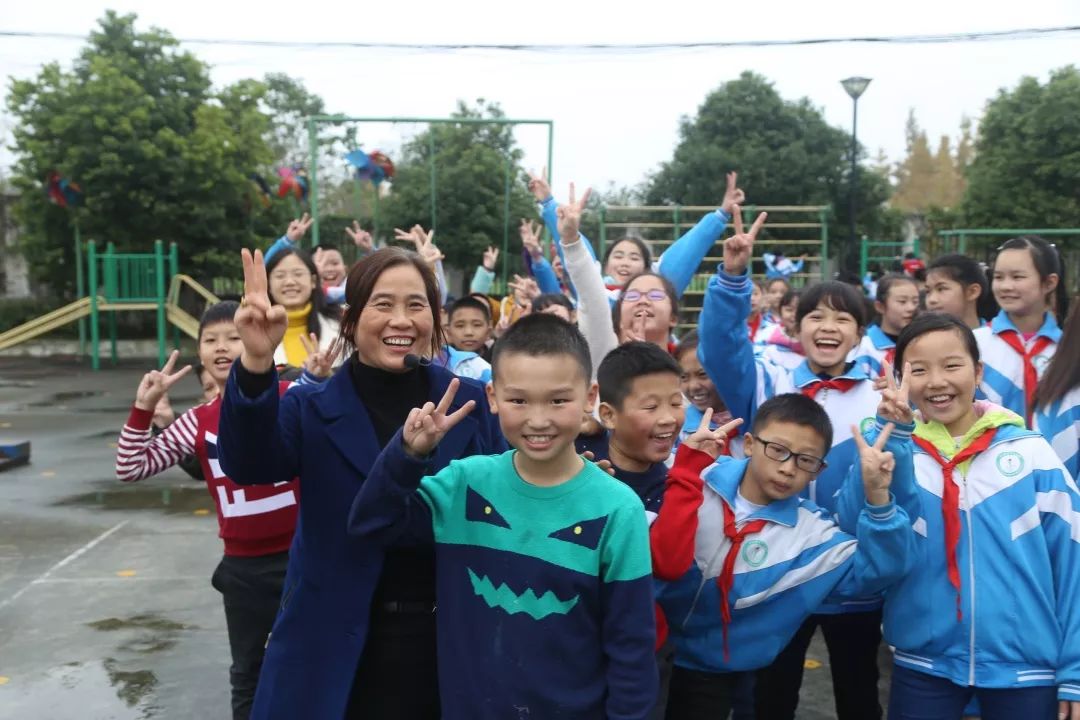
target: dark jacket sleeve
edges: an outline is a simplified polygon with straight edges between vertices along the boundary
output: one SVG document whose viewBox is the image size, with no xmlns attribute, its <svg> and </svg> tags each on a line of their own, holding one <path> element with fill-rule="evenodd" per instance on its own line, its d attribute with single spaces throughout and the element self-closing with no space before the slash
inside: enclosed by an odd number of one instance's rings
<svg viewBox="0 0 1080 720">
<path fill-rule="evenodd" d="M 300 414 L 299 397 L 304 388 L 295 388 L 280 397 L 276 371 L 270 370 L 270 383 L 248 372 L 243 385 L 251 387 L 250 377 L 259 378 L 257 386 L 264 388 L 257 396 L 250 396 L 245 393 L 238 373 L 245 373 L 239 362 L 234 362 L 227 381 L 222 402 L 218 434 L 218 444 L 221 466 L 229 478 L 241 485 L 268 484 L 291 481 L 300 474 L 299 460 Z"/>
<path fill-rule="evenodd" d="M 399 430 L 379 455 L 353 501 L 348 520 L 348 530 L 350 534 L 368 537 L 385 546 L 399 542 L 418 543 L 434 543 L 432 511 L 419 492 L 420 481 L 432 472 L 432 457 L 414 458 L 405 451 L 402 431 Z"/>
</svg>

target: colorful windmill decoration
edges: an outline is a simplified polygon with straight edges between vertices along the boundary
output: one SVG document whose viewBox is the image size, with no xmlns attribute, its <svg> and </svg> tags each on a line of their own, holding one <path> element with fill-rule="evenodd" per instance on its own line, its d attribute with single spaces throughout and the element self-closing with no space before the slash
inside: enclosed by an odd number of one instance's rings
<svg viewBox="0 0 1080 720">
<path fill-rule="evenodd" d="M 50 202 L 55 204 L 62 208 L 76 207 L 82 204 L 84 193 L 80 185 L 74 183 L 63 177 L 56 171 L 51 171 L 48 175 L 46 181 L 46 194 Z"/>
<path fill-rule="evenodd" d="M 346 161 L 355 168 L 354 175 L 358 181 L 369 181 L 377 187 L 383 180 L 394 178 L 395 168 L 393 163 L 387 155 L 377 150 L 367 154 L 361 150 L 355 150 L 348 153 L 345 157 Z"/>
<path fill-rule="evenodd" d="M 278 168 L 277 172 L 281 180 L 277 194 L 280 199 L 290 195 L 305 203 L 308 197 L 309 185 L 306 169 L 299 164 L 289 167 Z"/>
</svg>

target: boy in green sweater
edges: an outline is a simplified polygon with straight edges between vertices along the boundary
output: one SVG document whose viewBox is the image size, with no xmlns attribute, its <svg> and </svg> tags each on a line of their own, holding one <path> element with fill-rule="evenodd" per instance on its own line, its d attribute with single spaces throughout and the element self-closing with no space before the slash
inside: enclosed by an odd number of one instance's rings
<svg viewBox="0 0 1080 720">
<path fill-rule="evenodd" d="M 646 717 L 654 704 L 657 684 L 651 568 L 644 506 L 631 489 L 577 454 L 573 445 L 583 415 L 591 411 L 597 395 L 587 344 L 577 328 L 553 315 L 537 314 L 518 320 L 494 346 L 488 399 L 512 450 L 498 456 L 475 456 L 456 461 L 434 476 L 427 476 L 428 461 L 445 434 L 458 424 L 471 422 L 472 402 L 454 406 L 455 380 L 440 403 L 412 410 L 403 428 L 380 454 L 353 505 L 349 531 L 385 544 L 431 542 L 436 544 L 439 673 L 443 717 L 449 720 L 566 718 L 620 720 Z"/>
</svg>

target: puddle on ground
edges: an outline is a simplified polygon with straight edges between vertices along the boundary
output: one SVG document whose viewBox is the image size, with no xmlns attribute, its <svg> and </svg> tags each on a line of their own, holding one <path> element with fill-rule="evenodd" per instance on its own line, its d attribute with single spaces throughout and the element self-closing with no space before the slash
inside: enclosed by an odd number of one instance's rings
<svg viewBox="0 0 1080 720">
<path fill-rule="evenodd" d="M 158 510 L 168 514 L 190 514 L 197 510 L 206 510 L 211 515 L 215 514 L 214 504 L 204 483 L 196 485 L 193 480 L 192 487 L 165 487 L 121 485 L 113 489 L 105 489 L 67 497 L 53 504 L 57 506 L 72 506 L 95 507 L 107 510 Z"/>
<path fill-rule="evenodd" d="M 152 614 L 140 614 L 125 619 L 115 618 L 109 618 L 87 623 L 89 627 L 101 631 L 114 631 L 124 629 L 144 629 L 162 632 L 176 632 L 187 629 L 192 627 Z"/>
<path fill-rule="evenodd" d="M 51 395 L 47 399 L 26 403 L 30 407 L 50 407 L 56 405 L 61 405 L 76 400 L 107 395 L 106 392 L 98 390 L 78 390 L 74 391 L 67 391 L 55 393 Z"/>
<path fill-rule="evenodd" d="M 99 662 L 74 662 L 52 668 L 39 675 L 23 678 L 15 677 L 0 689 L 0 705 L 4 708 L 5 716 L 15 718 L 109 718 L 115 720 L 146 720 L 161 716 L 161 710 L 154 701 L 154 691 L 159 681 L 152 671 L 144 669 L 128 669 L 112 657 Z"/>
</svg>

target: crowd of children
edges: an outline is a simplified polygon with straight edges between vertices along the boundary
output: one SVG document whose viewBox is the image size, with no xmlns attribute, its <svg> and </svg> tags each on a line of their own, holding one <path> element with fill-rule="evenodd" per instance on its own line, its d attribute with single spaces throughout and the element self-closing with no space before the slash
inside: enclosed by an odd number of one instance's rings
<svg viewBox="0 0 1080 720">
<path fill-rule="evenodd" d="M 883 718 L 878 665 L 884 639 L 892 654 L 889 719 L 1027 718 L 1080 720 L 1080 440 L 1080 305 L 1068 308 L 1063 260 L 1053 245 L 1033 235 L 1005 241 L 988 269 L 964 255 L 906 259 L 860 292 L 858 282 L 805 282 L 805 259 L 763 252 L 764 281 L 751 275 L 766 214 L 744 228 L 737 176 L 731 172 L 721 203 L 655 260 L 648 242 L 634 235 L 615 241 L 600 259 L 579 229 L 589 191 L 557 203 L 542 172 L 528 182 L 553 243 L 546 251 L 534 221 L 520 222 L 525 275 L 515 277 L 505 297 L 491 296 L 498 249 L 486 250 L 467 292 L 453 299 L 432 232 L 396 231 L 416 252 L 380 247 L 357 224 L 347 231 L 362 257 L 350 268 L 330 244 L 308 253 L 299 246 L 311 220 L 298 218 L 266 253 L 243 251 L 244 297 L 208 308 L 199 328 L 198 359 L 204 402 L 174 418 L 167 391 L 190 372 L 173 357 L 143 378 L 117 447 L 117 478 L 136 481 L 185 462 L 215 499 L 224 554 L 212 581 L 223 597 L 230 646 L 233 718 L 495 719 L 794 719 L 809 645 L 819 628 L 825 639 L 839 720 Z M 680 297 L 718 241 L 724 256 L 708 284 L 696 330 L 678 334 Z"/>
</svg>

